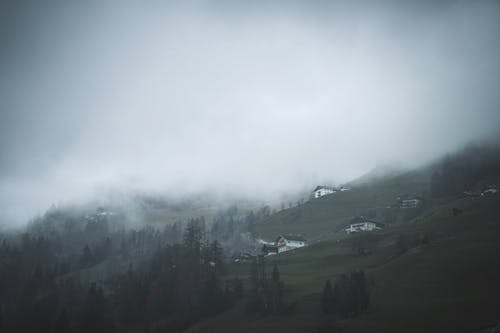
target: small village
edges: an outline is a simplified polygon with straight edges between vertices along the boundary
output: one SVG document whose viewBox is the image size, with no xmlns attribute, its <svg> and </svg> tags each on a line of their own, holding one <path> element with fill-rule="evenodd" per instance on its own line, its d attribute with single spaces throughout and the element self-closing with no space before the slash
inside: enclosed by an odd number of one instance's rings
<svg viewBox="0 0 500 333">
<path fill-rule="evenodd" d="M 270 256 L 297 249 L 307 246 L 308 242 L 304 235 L 298 234 L 280 234 L 272 241 L 268 241 L 261 239 L 257 239 L 257 243 L 261 246 L 259 255 Z M 362 232 L 371 232 L 380 230 L 386 227 L 386 223 L 378 221 L 362 216 L 358 216 L 351 219 L 347 224 L 339 230 L 346 235 L 356 234 Z M 421 207 L 424 203 L 425 199 L 419 196 L 406 195 L 397 197 L 394 205 L 386 207 L 388 209 L 394 208 L 404 210 L 414 210 Z M 325 185 L 318 185 L 312 192 L 310 196 L 310 200 L 318 199 L 323 197 L 350 190 L 350 188 L 342 186 L 336 187 Z M 488 185 L 477 191 L 464 191 L 464 197 L 474 197 L 494 195 L 498 193 L 496 185 Z M 244 252 L 235 258 L 235 262 L 244 261 L 248 260 L 256 255 Z M 453 210 L 453 215 L 457 214 L 456 210 Z"/>
</svg>

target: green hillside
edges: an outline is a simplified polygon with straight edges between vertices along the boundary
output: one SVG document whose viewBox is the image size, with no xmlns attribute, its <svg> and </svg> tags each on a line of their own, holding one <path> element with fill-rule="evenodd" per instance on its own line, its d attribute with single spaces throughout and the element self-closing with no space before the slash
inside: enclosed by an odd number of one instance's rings
<svg viewBox="0 0 500 333">
<path fill-rule="evenodd" d="M 398 197 L 404 195 L 415 195 L 427 197 L 429 191 L 430 173 L 428 169 L 410 172 L 388 179 L 380 179 L 375 182 L 355 185 L 350 191 L 339 192 L 316 199 L 312 199 L 301 205 L 281 211 L 258 223 L 256 227 L 257 234 L 264 239 L 273 239 L 280 234 L 303 234 L 311 243 L 327 239 L 338 238 L 337 230 L 350 219 L 356 216 L 370 214 L 379 219 L 386 207 L 395 204 Z"/>
<path fill-rule="evenodd" d="M 190 332 L 267 332 L 281 330 L 292 332 L 314 332 L 329 319 L 320 313 L 319 294 L 327 278 L 333 281 L 342 273 L 355 269 L 364 269 L 373 281 L 371 306 L 368 312 L 356 318 L 341 320 L 333 324 L 339 332 L 463 332 L 495 324 L 500 320 L 500 259 L 498 255 L 500 251 L 500 198 L 495 196 L 472 199 L 461 199 L 436 207 L 418 222 L 390 228 L 370 235 L 365 241 L 370 250 L 370 255 L 358 255 L 352 251 L 352 244 L 364 235 L 324 242 L 280 255 L 268 257 L 267 262 L 268 271 L 277 262 L 287 290 L 287 299 L 289 303 L 297 302 L 294 315 L 270 316 L 249 315 L 245 313 L 243 303 L 227 312 L 193 327 Z M 249 264 L 231 264 L 226 275 L 245 277 L 249 271 Z M 464 212 L 456 217 L 451 214 L 452 208 L 460 208 Z"/>
</svg>

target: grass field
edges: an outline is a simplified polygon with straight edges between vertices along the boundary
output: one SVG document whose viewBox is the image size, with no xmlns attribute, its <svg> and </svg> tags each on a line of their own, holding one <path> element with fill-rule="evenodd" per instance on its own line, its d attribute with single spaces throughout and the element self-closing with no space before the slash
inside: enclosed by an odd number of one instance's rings
<svg viewBox="0 0 500 333">
<path fill-rule="evenodd" d="M 500 318 L 500 197 L 473 199 L 461 199 L 436 207 L 418 222 L 394 227 L 372 234 L 373 250 L 370 255 L 358 256 L 350 249 L 354 237 L 322 242 L 308 247 L 267 258 L 268 273 L 274 263 L 278 264 L 282 278 L 286 285 L 288 303 L 297 302 L 295 314 L 263 317 L 245 314 L 243 303 L 227 312 L 207 320 L 192 328 L 190 332 L 264 332 L 280 330 L 291 332 L 316 332 L 320 323 L 331 320 L 319 313 L 319 296 L 326 279 L 334 281 L 339 274 L 355 269 L 364 269 L 374 282 L 371 292 L 372 304 L 368 312 L 356 318 L 335 322 L 336 331 L 345 332 L 463 332 L 497 323 Z M 429 242 L 410 246 L 402 255 L 397 244 L 402 234 L 407 239 L 415 239 L 423 235 L 428 236 Z M 229 265 L 227 276 L 248 277 L 249 265 L 241 263 Z M 450 213 L 453 207 L 461 208 L 463 213 L 455 217 Z"/>
<path fill-rule="evenodd" d="M 430 176 L 428 170 L 424 169 L 410 172 L 388 179 L 384 179 L 374 182 L 355 186 L 349 191 L 341 192 L 310 200 L 301 205 L 281 211 L 265 220 L 258 223 L 256 228 L 257 232 L 262 238 L 270 240 L 275 238 L 280 234 L 300 234 L 305 236 L 310 243 L 338 238 L 338 229 L 352 218 L 360 215 L 364 215 L 370 212 L 379 213 L 384 210 L 387 206 L 395 204 L 398 197 L 404 195 L 418 195 L 427 198 Z"/>
</svg>

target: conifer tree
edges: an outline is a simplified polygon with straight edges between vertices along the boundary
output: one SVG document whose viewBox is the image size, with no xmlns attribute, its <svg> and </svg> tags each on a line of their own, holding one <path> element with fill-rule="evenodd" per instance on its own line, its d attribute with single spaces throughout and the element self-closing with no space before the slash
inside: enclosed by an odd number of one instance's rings
<svg viewBox="0 0 500 333">
<path fill-rule="evenodd" d="M 277 283 L 280 281 L 280 274 L 278 268 L 278 267 L 275 263 L 274 265 L 272 275 L 273 280 L 276 284 Z"/>
<path fill-rule="evenodd" d="M 57 318 L 55 323 L 54 326 L 54 333 L 67 333 L 71 332 L 69 319 L 67 313 L 66 309 L 63 308 L 61 312 Z"/>
<path fill-rule="evenodd" d="M 329 314 L 333 312 L 334 310 L 334 300 L 333 291 L 330 279 L 328 279 L 325 284 L 324 288 L 323 289 L 321 300 L 321 307 L 324 314 Z"/>
<path fill-rule="evenodd" d="M 3 314 L 2 308 L 0 306 L 0 333 L 5 333 L 4 325 Z"/>
</svg>

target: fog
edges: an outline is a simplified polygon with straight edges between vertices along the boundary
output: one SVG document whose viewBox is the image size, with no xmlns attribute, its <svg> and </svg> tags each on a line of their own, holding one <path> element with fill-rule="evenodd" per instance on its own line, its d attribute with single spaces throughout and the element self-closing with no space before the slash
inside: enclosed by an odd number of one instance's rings
<svg viewBox="0 0 500 333">
<path fill-rule="evenodd" d="M 193 2 L 59 1 L 5 1 L 0 6 L 0 224 L 21 224 L 53 203 L 87 201 L 102 193 L 115 190 L 139 190 L 182 195 L 204 191 L 266 199 L 324 183 L 340 184 L 357 177 L 381 163 L 407 167 L 418 166 L 472 141 L 487 140 L 500 131 L 500 74 L 500 3 L 496 1 L 468 2 L 358 2 L 354 5 L 322 1 L 286 2 L 258 1 L 254 2 L 204 1 Z"/>
</svg>

